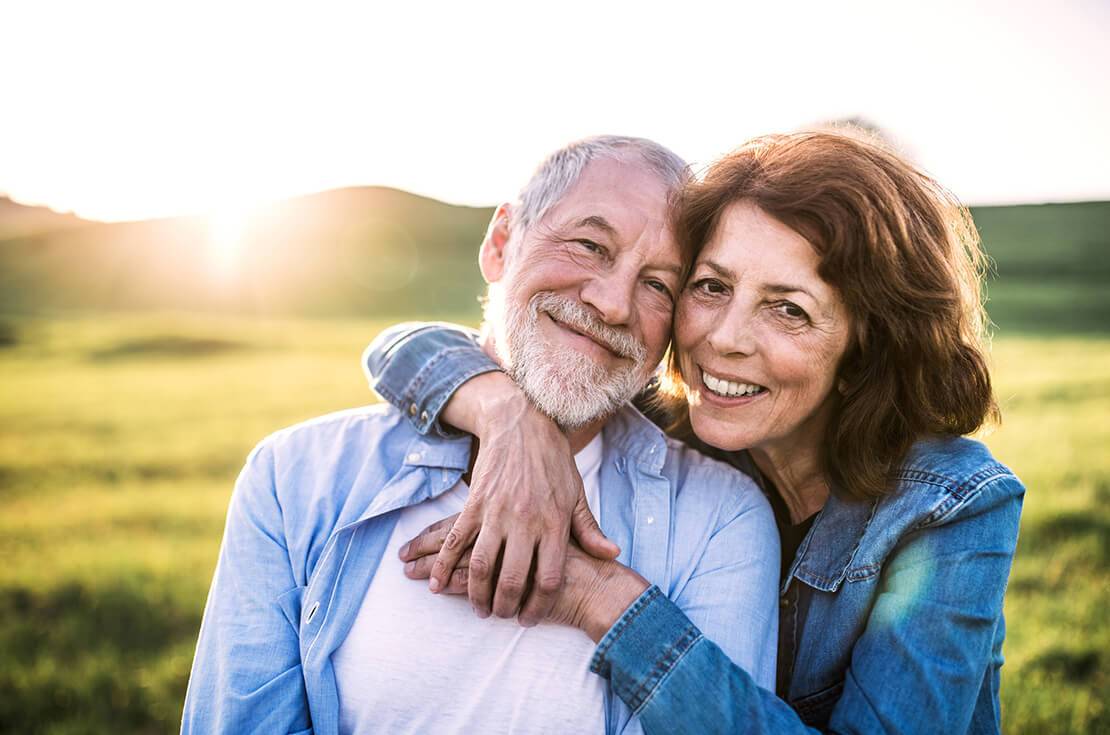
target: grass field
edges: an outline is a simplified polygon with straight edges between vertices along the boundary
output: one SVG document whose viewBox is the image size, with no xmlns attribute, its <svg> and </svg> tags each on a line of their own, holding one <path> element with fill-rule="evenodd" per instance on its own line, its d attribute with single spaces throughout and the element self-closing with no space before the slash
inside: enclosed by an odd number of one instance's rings
<svg viewBox="0 0 1110 735">
<path fill-rule="evenodd" d="M 357 364 L 361 349 L 382 324 L 365 321 L 276 321 L 166 315 L 8 321 L 0 333 L 0 615 L 0 731 L 13 733 L 176 732 L 201 610 L 216 558 L 225 510 L 235 474 L 253 443 L 276 429 L 311 416 L 372 401 Z M 1004 730 L 1013 733 L 1085 733 L 1110 731 L 1108 664 L 1110 630 L 1110 337 L 1095 335 L 1083 338 L 998 337 L 993 352 L 1005 423 L 986 440 L 1028 485 L 1019 549 L 1007 600 L 1008 633 L 1003 681 Z"/>
</svg>

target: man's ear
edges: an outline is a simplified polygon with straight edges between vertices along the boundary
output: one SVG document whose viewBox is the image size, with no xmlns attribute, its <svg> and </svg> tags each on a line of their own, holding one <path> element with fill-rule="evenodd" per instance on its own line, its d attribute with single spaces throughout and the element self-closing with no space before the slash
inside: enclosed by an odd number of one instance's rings
<svg viewBox="0 0 1110 735">
<path fill-rule="evenodd" d="M 510 227 L 511 205 L 505 203 L 498 207 L 490 223 L 480 249 L 479 258 L 480 269 L 484 278 L 487 283 L 494 283 L 501 279 L 506 266 L 507 248 L 510 238 Z"/>
</svg>

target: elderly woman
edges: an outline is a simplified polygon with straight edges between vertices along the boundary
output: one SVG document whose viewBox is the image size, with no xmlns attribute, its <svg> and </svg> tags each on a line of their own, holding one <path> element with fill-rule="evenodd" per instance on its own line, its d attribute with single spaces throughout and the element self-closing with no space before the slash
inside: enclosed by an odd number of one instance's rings
<svg viewBox="0 0 1110 735">
<path fill-rule="evenodd" d="M 580 627 L 599 642 L 592 667 L 631 708 L 648 732 L 996 732 L 1000 729 L 999 678 L 1004 631 L 1002 602 L 1016 541 L 1024 487 L 983 445 L 966 437 L 996 415 L 983 341 L 985 316 L 980 303 L 981 252 L 966 211 L 932 180 L 880 146 L 834 133 L 802 133 L 756 139 L 716 163 L 686 189 L 677 206 L 675 233 L 698 254 L 676 308 L 672 356 L 653 397 L 654 416 L 667 415 L 672 433 L 744 469 L 759 481 L 776 511 L 783 546 L 777 691 L 761 689 L 659 591 L 626 567 L 570 548 L 567 581 L 550 617 Z M 465 335 L 440 329 L 413 333 L 398 349 L 440 361 L 447 385 L 462 385 L 443 418 L 480 436 L 481 453 L 499 463 L 449 536 L 450 520 L 429 529 L 405 549 L 410 577 L 434 576 L 432 588 L 466 592 L 465 546 L 490 529 L 545 527 L 538 519 L 576 494 L 567 447 L 551 446 L 513 456 L 505 437 L 551 436 L 539 414 L 477 409 L 474 384 L 512 395 L 512 382 L 491 374 L 471 381 L 451 351 L 477 349 Z M 420 394 L 420 386 L 386 385 L 383 394 L 406 397 L 406 405 L 443 406 L 448 396 Z M 469 579 L 478 612 L 488 614 L 492 581 Z M 434 568 L 431 559 L 447 536 L 451 539 Z"/>
</svg>

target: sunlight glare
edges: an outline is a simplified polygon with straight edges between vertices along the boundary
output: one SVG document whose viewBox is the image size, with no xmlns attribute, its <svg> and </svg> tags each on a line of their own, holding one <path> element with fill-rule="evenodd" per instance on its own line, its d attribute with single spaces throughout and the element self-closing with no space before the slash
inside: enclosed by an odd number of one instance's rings
<svg viewBox="0 0 1110 735">
<path fill-rule="evenodd" d="M 233 275 L 238 269 L 251 216 L 250 212 L 243 210 L 227 210 L 211 214 L 207 219 L 208 233 L 208 261 L 213 274 L 220 279 L 226 279 Z"/>
</svg>

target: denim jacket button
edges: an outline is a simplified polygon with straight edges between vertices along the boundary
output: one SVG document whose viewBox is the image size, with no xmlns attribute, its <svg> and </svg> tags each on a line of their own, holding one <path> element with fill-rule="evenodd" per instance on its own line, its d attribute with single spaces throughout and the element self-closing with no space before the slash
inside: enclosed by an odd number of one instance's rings
<svg viewBox="0 0 1110 735">
<path fill-rule="evenodd" d="M 415 416 L 417 413 L 418 409 L 417 405 L 414 403 L 412 404 L 411 404 L 409 408 L 409 412 L 410 416 Z"/>
<path fill-rule="evenodd" d="M 428 415 L 427 411 L 425 411 L 421 413 L 420 419 L 421 423 L 427 423 L 429 419 L 429 415 Z"/>
</svg>

